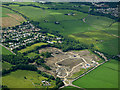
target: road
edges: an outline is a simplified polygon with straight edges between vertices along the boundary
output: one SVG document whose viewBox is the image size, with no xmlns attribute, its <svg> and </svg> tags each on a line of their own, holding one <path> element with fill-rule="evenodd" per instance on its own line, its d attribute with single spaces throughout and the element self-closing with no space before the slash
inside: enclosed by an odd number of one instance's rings
<svg viewBox="0 0 120 90">
<path fill-rule="evenodd" d="M 105 57 L 103 53 L 101 53 L 103 56 L 105 60 L 105 61 L 99 64 L 98 64 L 91 69 L 86 72 L 83 74 L 79 76 L 73 80 L 67 80 L 67 78 L 66 78 L 71 71 L 74 71 L 72 70 L 76 67 L 75 65 L 69 73 L 68 71 L 68 74 L 64 77 L 64 81 L 63 81 L 65 85 L 59 88 L 64 88 L 66 86 L 71 86 L 83 89 L 83 90 L 87 90 L 85 89 L 72 84 L 72 82 L 84 76 L 90 72 L 98 67 L 103 64 L 107 62 L 108 61 L 106 57 Z M 69 83 L 68 85 L 65 81 L 68 81 Z M 78 63 L 77 67 L 79 65 Z M 87 63 L 87 62 L 86 61 L 86 63 Z"/>
<path fill-rule="evenodd" d="M 0 45 L 4 47 L 8 50 L 15 55 L 17 55 L 7 47 L 1 44 Z"/>
</svg>

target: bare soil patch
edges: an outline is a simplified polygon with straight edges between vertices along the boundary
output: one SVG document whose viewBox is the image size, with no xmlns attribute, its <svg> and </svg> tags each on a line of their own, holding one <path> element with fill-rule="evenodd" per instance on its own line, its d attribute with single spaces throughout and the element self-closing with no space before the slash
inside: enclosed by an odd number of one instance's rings
<svg viewBox="0 0 120 90">
<path fill-rule="evenodd" d="M 47 48 L 43 48 L 39 50 L 39 53 L 46 52 L 50 52 L 52 53 L 52 57 L 46 59 L 46 60 L 45 64 L 49 66 L 52 70 L 48 71 L 49 70 L 44 70 L 43 68 L 39 68 L 39 70 L 44 71 L 53 75 L 56 77 L 57 76 L 61 78 L 63 78 L 67 76 L 68 77 L 69 77 L 76 72 L 79 72 L 82 67 L 87 65 L 88 64 L 92 66 L 90 67 L 92 67 L 97 64 L 93 64 L 92 60 L 93 61 L 95 62 L 100 60 L 100 58 L 93 54 L 88 51 L 89 50 L 73 51 L 63 52 L 59 49 L 51 47 L 45 47 Z"/>
<path fill-rule="evenodd" d="M 26 21 L 25 20 L 22 16 L 15 14 L 6 14 L 10 16 L 8 17 L 0 17 L 0 25 L 2 25 L 2 27 L 12 27 L 18 25 L 20 25 L 22 21 Z"/>
</svg>

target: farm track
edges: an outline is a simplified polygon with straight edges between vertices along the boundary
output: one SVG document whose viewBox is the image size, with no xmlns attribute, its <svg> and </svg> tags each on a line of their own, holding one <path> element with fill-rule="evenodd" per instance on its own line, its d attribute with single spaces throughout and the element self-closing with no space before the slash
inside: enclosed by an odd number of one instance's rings
<svg viewBox="0 0 120 90">
<path fill-rule="evenodd" d="M 83 88 L 82 88 L 72 84 L 72 82 L 73 82 L 78 79 L 84 76 L 95 69 L 108 61 L 109 60 L 105 60 L 105 61 L 95 66 L 94 67 L 83 74 L 79 76 L 73 80 L 69 80 L 69 84 L 68 84 L 65 82 L 66 81 L 68 81 L 66 77 L 67 75 L 64 77 L 64 81 L 63 81 L 65 85 L 59 88 L 64 88 L 66 86 L 71 86 L 75 87 L 85 90 L 87 89 Z M 104 58 L 106 59 L 105 55 Z M 104 55 L 104 54 L 103 53 L 103 55 Z M 75 67 L 75 66 L 74 65 L 74 67 Z"/>
<path fill-rule="evenodd" d="M 84 74 L 83 77 L 85 75 L 91 71 L 98 67 L 98 66 L 94 68 Z M 16 54 L 10 50 L 6 47 L 4 45 L 4 47 L 10 51 L 14 54 Z M 79 86 L 72 85 L 74 84 L 70 84 L 72 86 L 77 87 Z M 112 36 L 119 37 L 117 36 L 111 34 Z M 73 68 L 77 67 L 75 66 L 74 66 L 71 71 L 73 71 Z M 58 62 L 56 62 L 55 64 L 56 66 Z M 99 66 L 105 63 L 105 62 L 99 65 Z M 78 78 L 72 81 L 72 82 L 78 79 Z M 62 59 L 61 61 L 65 60 L 66 59 Z M 83 22 L 87 23 L 85 20 Z M 60 67 L 59 64 L 58 67 Z M 90 26 L 91 26 L 91 25 L 90 24 Z M 97 31 L 97 28 L 96 29 Z M 2 44 L 2 46 L 3 46 L 3 45 Z M 83 58 L 83 60 L 84 60 L 84 59 Z M 68 75 L 68 74 L 67 73 L 67 75 Z M 66 76 L 65 75 L 65 77 L 66 77 Z M 81 75 L 81 77 L 82 77 L 82 76 Z M 79 78 L 80 78 L 80 77 L 79 76 Z M 79 87 L 79 88 L 80 88 L 81 87 Z"/>
</svg>

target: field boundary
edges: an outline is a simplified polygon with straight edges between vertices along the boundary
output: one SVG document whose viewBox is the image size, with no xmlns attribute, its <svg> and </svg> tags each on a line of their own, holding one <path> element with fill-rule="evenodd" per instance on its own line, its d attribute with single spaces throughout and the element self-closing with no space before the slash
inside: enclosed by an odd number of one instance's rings
<svg viewBox="0 0 120 90">
<path fill-rule="evenodd" d="M 15 53 L 5 46 L 1 44 L 0 45 L 4 47 L 8 50 L 15 55 L 17 55 Z"/>
</svg>

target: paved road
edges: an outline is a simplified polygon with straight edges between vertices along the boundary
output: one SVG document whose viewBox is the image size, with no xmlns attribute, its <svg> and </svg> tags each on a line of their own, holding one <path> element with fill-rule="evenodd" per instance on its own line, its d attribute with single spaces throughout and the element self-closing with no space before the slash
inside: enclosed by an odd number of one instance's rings
<svg viewBox="0 0 120 90">
<path fill-rule="evenodd" d="M 83 90 L 87 90 L 85 89 L 72 84 L 72 82 L 82 77 L 90 72 L 95 69 L 99 66 L 107 62 L 108 61 L 106 57 L 105 58 L 104 54 L 101 53 L 103 58 L 105 59 L 105 61 L 95 66 L 91 69 L 89 70 L 85 73 L 81 75 L 73 80 L 70 81 L 69 79 L 69 83 L 70 84 L 65 83 L 65 82 L 66 81 L 68 81 L 67 78 L 64 78 L 64 81 L 65 79 L 64 84 L 65 84 L 65 85 L 59 88 L 64 88 L 66 86 L 71 86 L 83 89 Z M 99 55 L 101 56 L 100 53 Z"/>
<path fill-rule="evenodd" d="M 1 44 L 0 45 L 2 46 L 9 50 L 9 51 L 15 55 L 17 55 L 7 47 Z"/>
</svg>

